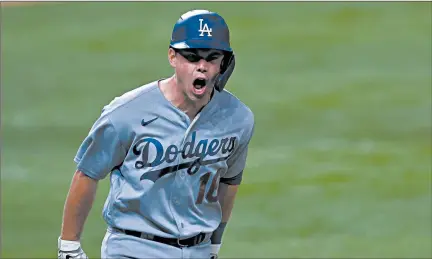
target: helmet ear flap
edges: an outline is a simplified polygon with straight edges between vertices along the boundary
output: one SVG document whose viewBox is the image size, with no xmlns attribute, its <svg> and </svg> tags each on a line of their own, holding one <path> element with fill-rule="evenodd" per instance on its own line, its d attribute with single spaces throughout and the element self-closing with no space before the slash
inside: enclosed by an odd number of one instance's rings
<svg viewBox="0 0 432 259">
<path fill-rule="evenodd" d="M 226 71 L 234 56 L 235 55 L 231 52 L 229 52 L 225 51 L 224 55 L 224 59 L 223 57 L 220 68 L 220 74 L 222 74 Z"/>
<path fill-rule="evenodd" d="M 215 89 L 221 92 L 224 88 L 229 78 L 233 72 L 235 65 L 235 57 L 234 53 L 229 52 L 231 53 L 227 53 L 222 61 L 221 66 L 220 72 L 215 82 Z"/>
</svg>

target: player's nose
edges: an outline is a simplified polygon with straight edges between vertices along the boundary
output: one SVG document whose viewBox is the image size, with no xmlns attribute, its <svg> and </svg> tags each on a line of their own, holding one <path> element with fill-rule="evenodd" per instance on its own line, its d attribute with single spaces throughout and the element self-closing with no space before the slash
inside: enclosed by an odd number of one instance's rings
<svg viewBox="0 0 432 259">
<path fill-rule="evenodd" d="M 202 73 L 207 72 L 208 70 L 208 62 L 206 60 L 202 59 L 197 63 L 197 70 Z"/>
</svg>

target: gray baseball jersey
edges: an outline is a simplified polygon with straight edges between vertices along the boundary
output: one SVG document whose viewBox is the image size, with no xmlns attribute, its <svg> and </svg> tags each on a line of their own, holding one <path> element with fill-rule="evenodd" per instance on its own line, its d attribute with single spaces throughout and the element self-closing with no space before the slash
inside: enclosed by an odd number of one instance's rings
<svg viewBox="0 0 432 259">
<path fill-rule="evenodd" d="M 246 161 L 248 146 L 254 131 L 254 116 L 250 109 L 229 92 L 225 90 L 221 92 L 215 91 L 214 96 L 193 121 L 183 112 L 171 104 L 164 96 L 158 86 L 159 80 L 140 87 L 114 99 L 110 104 L 104 107 L 102 113 L 93 126 L 81 145 L 74 160 L 77 164 L 77 169 L 94 179 L 103 179 L 110 173 L 111 188 L 103 209 L 103 216 L 109 226 L 143 232 L 164 237 L 185 238 L 204 232 L 210 233 L 216 229 L 221 221 L 221 208 L 217 198 L 219 181 L 229 184 L 239 184 Z"/>
</svg>

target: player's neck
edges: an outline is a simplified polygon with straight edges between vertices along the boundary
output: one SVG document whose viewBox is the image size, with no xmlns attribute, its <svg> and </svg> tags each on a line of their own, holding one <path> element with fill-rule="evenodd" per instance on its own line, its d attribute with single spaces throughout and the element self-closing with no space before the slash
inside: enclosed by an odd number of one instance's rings
<svg viewBox="0 0 432 259">
<path fill-rule="evenodd" d="M 211 94 L 199 100 L 195 101 L 190 100 L 181 90 L 181 89 L 177 84 L 175 76 L 170 78 L 162 81 L 160 85 L 160 88 L 166 99 L 172 103 L 176 107 L 185 113 L 192 120 L 205 105 L 209 102 L 211 98 Z"/>
</svg>

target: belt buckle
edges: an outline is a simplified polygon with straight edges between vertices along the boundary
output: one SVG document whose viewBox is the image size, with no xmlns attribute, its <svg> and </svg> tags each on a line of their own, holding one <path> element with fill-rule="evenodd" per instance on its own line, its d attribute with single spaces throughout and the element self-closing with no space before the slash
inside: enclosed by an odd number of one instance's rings
<svg viewBox="0 0 432 259">
<path fill-rule="evenodd" d="M 188 245 L 184 245 L 179 242 L 181 241 L 180 238 L 177 238 L 177 245 L 180 247 L 188 247 Z"/>
<path fill-rule="evenodd" d="M 193 242 L 192 246 L 197 245 L 201 243 L 205 240 L 206 235 L 205 233 L 201 233 L 193 237 Z M 177 245 L 181 247 L 189 247 L 189 245 L 184 245 L 179 242 L 181 241 L 178 237 L 177 240 Z M 189 239 L 184 239 L 187 240 Z"/>
</svg>

